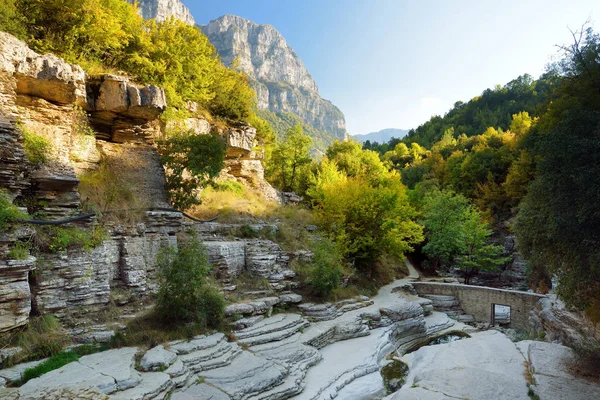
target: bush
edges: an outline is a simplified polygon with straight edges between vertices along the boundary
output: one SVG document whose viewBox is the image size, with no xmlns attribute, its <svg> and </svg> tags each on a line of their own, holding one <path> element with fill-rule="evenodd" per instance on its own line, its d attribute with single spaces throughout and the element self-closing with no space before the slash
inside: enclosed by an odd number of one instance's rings
<svg viewBox="0 0 600 400">
<path fill-rule="evenodd" d="M 24 140 L 23 145 L 25 154 L 28 160 L 32 165 L 37 166 L 47 163 L 50 159 L 49 153 L 50 154 L 52 147 L 50 141 L 43 136 L 35 133 L 25 128 L 21 127 Z"/>
<path fill-rule="evenodd" d="M 107 237 L 107 233 L 102 227 L 96 227 L 90 231 L 77 228 L 46 227 L 38 229 L 37 233 L 39 250 L 48 251 L 52 253 L 78 248 L 82 248 L 88 251 L 95 247 L 99 246 Z"/>
<path fill-rule="evenodd" d="M 156 311 L 159 318 L 166 322 L 181 323 L 196 323 L 215 328 L 220 326 L 224 312 L 224 301 L 219 293 L 208 285 L 207 280 L 211 268 L 207 261 L 205 249 L 194 235 L 190 240 L 180 245 L 178 250 L 172 247 L 164 247 L 159 254 L 157 261 L 159 269 L 159 288 L 156 306 Z"/>
<path fill-rule="evenodd" d="M 224 319 L 225 301 L 222 294 L 212 285 L 206 285 L 202 287 L 200 295 L 200 302 L 203 312 L 202 314 L 206 320 L 200 322 L 201 325 L 212 328 L 220 328 L 221 324 Z"/>
<path fill-rule="evenodd" d="M 22 212 L 13 204 L 8 195 L 4 192 L 0 190 L 0 232 L 1 232 L 7 229 L 11 223 L 27 217 L 27 215 Z"/>
<path fill-rule="evenodd" d="M 340 253 L 333 242 L 324 238 L 315 244 L 313 251 L 314 255 L 313 261 L 314 267 L 311 274 L 311 281 L 313 292 L 320 296 L 325 296 L 334 290 L 338 288 L 342 274 L 342 257 Z"/>
</svg>

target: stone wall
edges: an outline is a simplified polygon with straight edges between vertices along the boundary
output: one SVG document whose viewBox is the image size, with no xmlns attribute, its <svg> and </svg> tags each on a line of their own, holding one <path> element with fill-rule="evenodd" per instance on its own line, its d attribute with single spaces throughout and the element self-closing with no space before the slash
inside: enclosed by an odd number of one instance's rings
<svg viewBox="0 0 600 400">
<path fill-rule="evenodd" d="M 430 282 L 413 282 L 412 285 L 420 296 L 428 294 L 455 296 L 459 300 L 461 308 L 468 314 L 473 315 L 478 322 L 491 322 L 492 318 L 492 304 L 511 306 L 511 327 L 525 330 L 529 329 L 529 319 L 531 311 L 535 309 L 539 300 L 546 296 L 532 293 L 507 290 L 476 286 Z"/>
</svg>

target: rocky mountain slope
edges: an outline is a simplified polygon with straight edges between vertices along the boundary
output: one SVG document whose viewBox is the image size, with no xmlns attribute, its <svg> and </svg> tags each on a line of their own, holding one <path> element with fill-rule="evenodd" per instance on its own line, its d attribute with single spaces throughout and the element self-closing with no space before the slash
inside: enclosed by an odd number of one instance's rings
<svg viewBox="0 0 600 400">
<path fill-rule="evenodd" d="M 146 19 L 156 19 L 159 21 L 163 21 L 171 17 L 182 20 L 183 21 L 190 25 L 195 25 L 195 21 L 189 9 L 179 0 L 137 0 L 138 5 L 141 15 Z M 127 0 L 133 4 L 136 0 Z"/>
<path fill-rule="evenodd" d="M 230 64 L 236 58 L 239 63 L 239 67 L 249 75 L 254 83 L 258 99 L 258 107 L 281 116 L 287 113 L 294 114 L 311 127 L 328 134 L 331 139 L 344 139 L 346 134 L 346 127 L 343 113 L 332 103 L 320 97 L 316 83 L 308 72 L 302 61 L 277 30 L 272 25 L 260 25 L 235 15 L 226 15 L 200 27 L 216 48 L 225 64 Z"/>
</svg>

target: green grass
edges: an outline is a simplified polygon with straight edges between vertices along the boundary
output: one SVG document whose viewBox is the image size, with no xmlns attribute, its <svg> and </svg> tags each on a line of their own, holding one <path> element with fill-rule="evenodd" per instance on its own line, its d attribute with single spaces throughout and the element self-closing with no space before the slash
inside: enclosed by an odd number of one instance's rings
<svg viewBox="0 0 600 400">
<path fill-rule="evenodd" d="M 3 191 L 0 191 L 0 232 L 5 231 L 11 224 L 20 219 L 23 219 L 27 217 L 27 215 L 19 210 L 18 207 L 13 204 L 8 195 L 8 194 Z"/>
<path fill-rule="evenodd" d="M 117 346 L 113 346 L 113 342 L 108 344 L 100 345 L 84 345 L 76 347 L 68 351 L 62 351 L 53 355 L 45 361 L 34 367 L 26 369 L 23 373 L 22 379 L 12 384 L 15 386 L 20 386 L 31 380 L 39 377 L 49 372 L 60 368 L 72 362 L 78 361 L 80 357 L 108 350 Z"/>
<path fill-rule="evenodd" d="M 61 352 L 56 354 L 40 364 L 32 368 L 27 369 L 24 371 L 22 379 L 18 383 L 19 386 L 24 384 L 30 380 L 41 376 L 53 370 L 59 369 L 65 365 L 78 360 L 80 357 L 78 354 L 72 351 L 67 352 Z"/>
<path fill-rule="evenodd" d="M 24 138 L 23 147 L 26 156 L 29 162 L 35 166 L 38 166 L 47 163 L 50 159 L 52 148 L 50 141 L 43 136 L 33 132 L 22 126 L 20 126 Z"/>
<path fill-rule="evenodd" d="M 19 260 L 24 260 L 28 258 L 29 254 L 30 247 L 28 243 L 17 241 L 11 248 L 7 255 L 8 259 Z"/>
<path fill-rule="evenodd" d="M 82 248 L 88 251 L 95 247 L 99 246 L 107 237 L 107 231 L 101 227 L 96 227 L 91 230 L 86 230 L 78 228 L 44 227 L 37 230 L 38 240 L 38 247 L 43 251 L 47 251 L 51 253 L 77 248 Z"/>
</svg>

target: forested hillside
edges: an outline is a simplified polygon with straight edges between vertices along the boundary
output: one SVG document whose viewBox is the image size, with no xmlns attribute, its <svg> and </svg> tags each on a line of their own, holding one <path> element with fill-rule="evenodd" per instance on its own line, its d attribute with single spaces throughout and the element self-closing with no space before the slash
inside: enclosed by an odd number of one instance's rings
<svg viewBox="0 0 600 400">
<path fill-rule="evenodd" d="M 422 146 L 431 147 L 435 142 L 439 141 L 447 130 L 452 128 L 456 136 L 464 134 L 468 137 L 481 133 L 489 127 L 506 130 L 510 127 L 512 115 L 522 112 L 528 112 L 533 118 L 544 112 L 543 107 L 550 95 L 560 82 L 561 76 L 555 71 L 549 71 L 536 80 L 528 74 L 523 75 L 502 86 L 497 85 L 494 89 L 487 89 L 479 96 L 475 97 L 468 102 L 457 101 L 452 109 L 447 112 L 443 117 L 436 116 L 417 128 L 410 131 L 403 139 L 405 144 L 416 143 Z"/>
<path fill-rule="evenodd" d="M 375 147 L 386 164 L 401 173 L 403 183 L 408 186 L 413 204 L 423 210 L 426 242 L 423 250 L 435 265 L 453 260 L 456 256 L 455 245 L 449 244 L 455 236 L 454 228 L 441 228 L 446 222 L 432 220 L 431 213 L 458 219 L 457 212 L 465 201 L 471 201 L 498 230 L 515 231 L 520 250 L 528 261 L 530 286 L 543 290 L 551 286 L 551 276 L 557 276 L 559 293 L 572 304 L 597 314 L 600 291 L 600 271 L 598 267 L 600 236 L 597 202 L 600 191 L 600 183 L 598 179 L 600 142 L 600 37 L 588 28 L 574 34 L 574 43 L 561 47 L 564 57 L 536 81 L 526 74 L 503 86 L 487 90 L 467 103 L 458 102 L 444 117 L 435 117 L 411 132 L 401 142 L 395 141 Z M 440 189 L 443 195 L 433 196 Z M 440 196 L 446 200 L 436 200 Z"/>
</svg>

